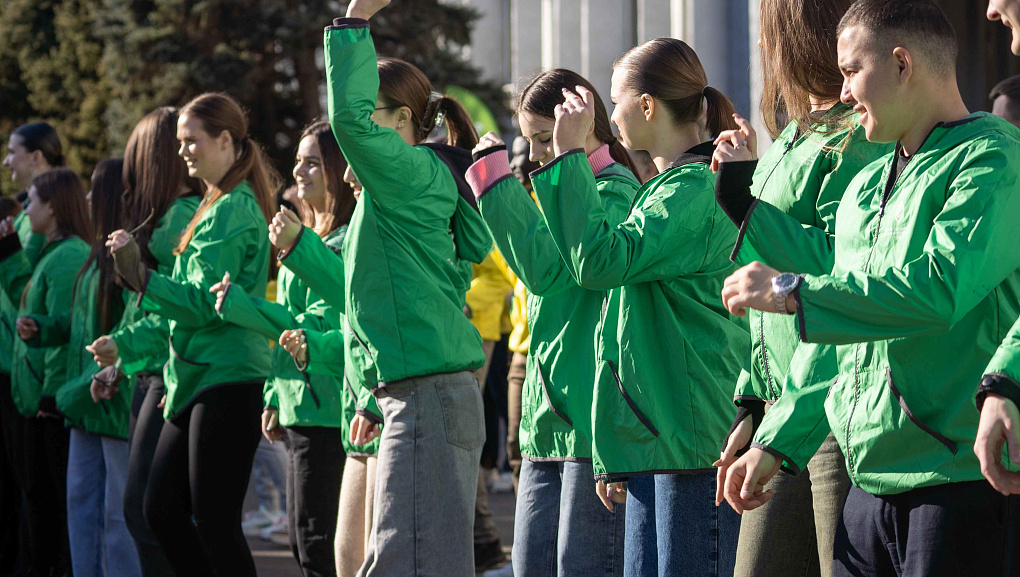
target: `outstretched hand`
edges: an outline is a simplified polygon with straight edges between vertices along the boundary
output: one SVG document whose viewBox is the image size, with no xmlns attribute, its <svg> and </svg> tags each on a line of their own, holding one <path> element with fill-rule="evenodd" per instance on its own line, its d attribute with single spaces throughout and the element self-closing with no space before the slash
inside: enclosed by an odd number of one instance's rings
<svg viewBox="0 0 1020 577">
<path fill-rule="evenodd" d="M 594 97 L 591 92 L 582 86 L 575 86 L 576 92 L 563 88 L 564 103 L 555 107 L 555 124 L 553 134 L 554 153 L 558 156 L 568 151 L 584 147 L 588 136 L 594 132 Z"/>
<path fill-rule="evenodd" d="M 347 18 L 359 18 L 368 20 L 383 8 L 389 5 L 392 0 L 352 0 L 348 7 L 347 14 Z"/>
<path fill-rule="evenodd" d="M 303 329 L 295 329 L 293 330 L 286 330 L 280 335 L 279 344 L 301 365 L 307 364 L 308 360 L 308 352 L 305 334 Z"/>
<path fill-rule="evenodd" d="M 223 279 L 212 286 L 209 290 L 216 294 L 217 300 L 216 299 L 215 309 L 218 314 L 222 314 L 223 305 L 228 291 L 231 285 L 229 272 L 225 272 Z"/>
</svg>

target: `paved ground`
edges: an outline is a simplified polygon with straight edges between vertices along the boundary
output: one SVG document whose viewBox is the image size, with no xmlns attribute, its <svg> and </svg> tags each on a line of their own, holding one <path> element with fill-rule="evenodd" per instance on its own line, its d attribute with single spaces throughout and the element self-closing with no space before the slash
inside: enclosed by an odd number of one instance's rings
<svg viewBox="0 0 1020 577">
<path fill-rule="evenodd" d="M 288 546 L 266 542 L 256 537 L 248 539 L 260 577 L 302 577 L 300 572 Z M 513 538 L 513 516 L 515 503 L 513 493 L 490 494 L 489 501 L 504 547 L 508 555 Z M 255 509 L 257 506 L 250 490 L 246 498 L 246 511 Z"/>
</svg>

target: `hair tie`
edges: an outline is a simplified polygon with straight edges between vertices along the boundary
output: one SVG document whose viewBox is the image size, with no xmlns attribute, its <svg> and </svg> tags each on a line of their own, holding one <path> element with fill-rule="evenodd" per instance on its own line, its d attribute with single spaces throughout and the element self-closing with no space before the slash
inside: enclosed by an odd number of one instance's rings
<svg viewBox="0 0 1020 577">
<path fill-rule="evenodd" d="M 617 143 L 619 141 L 618 140 L 615 136 L 611 138 L 606 144 L 611 147 Z"/>
<path fill-rule="evenodd" d="M 703 90 L 702 93 L 703 96 L 707 98 L 709 94 L 710 87 L 707 85 L 706 85 Z"/>
<path fill-rule="evenodd" d="M 439 104 L 444 96 L 440 93 L 433 91 L 430 94 L 420 129 L 420 137 L 423 139 L 427 138 L 436 128 L 442 124 L 445 116 L 445 111 L 439 109 Z"/>
</svg>

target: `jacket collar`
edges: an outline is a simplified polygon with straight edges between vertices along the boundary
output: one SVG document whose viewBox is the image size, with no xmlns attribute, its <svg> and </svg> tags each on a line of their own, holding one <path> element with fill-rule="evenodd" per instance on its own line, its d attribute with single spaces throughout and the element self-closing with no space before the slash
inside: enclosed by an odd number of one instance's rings
<svg viewBox="0 0 1020 577">
<path fill-rule="evenodd" d="M 711 164 L 711 160 L 715 147 L 712 141 L 706 141 L 694 146 L 683 153 L 665 169 L 667 170 L 694 163 Z"/>
</svg>

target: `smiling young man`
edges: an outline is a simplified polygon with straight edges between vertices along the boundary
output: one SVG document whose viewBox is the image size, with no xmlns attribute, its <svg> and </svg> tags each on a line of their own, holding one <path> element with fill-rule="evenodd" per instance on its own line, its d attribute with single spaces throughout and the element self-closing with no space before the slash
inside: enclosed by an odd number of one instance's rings
<svg viewBox="0 0 1020 577">
<path fill-rule="evenodd" d="M 796 314 L 802 342 L 836 345 L 836 367 L 798 363 L 783 395 L 763 420 L 752 449 L 733 465 L 726 479 L 725 497 L 736 510 L 754 509 L 772 498 L 762 487 L 784 464 L 792 472 L 803 466 L 832 429 L 841 447 L 853 485 L 837 529 L 833 575 L 1000 575 L 1009 556 L 1006 535 L 1011 502 L 984 481 L 973 446 L 979 425 L 974 407 L 974 385 L 1018 314 L 1020 218 L 1020 130 L 988 113 L 969 114 L 955 85 L 956 38 L 943 12 L 933 0 L 860 0 L 846 13 L 838 30 L 838 61 L 844 76 L 843 101 L 853 106 L 871 142 L 897 142 L 895 153 L 864 168 L 848 187 L 837 213 L 833 271 L 827 275 L 794 275 L 753 263 L 731 275 L 721 293 L 729 311 L 741 315 L 748 307 L 765 312 Z"/>
</svg>

